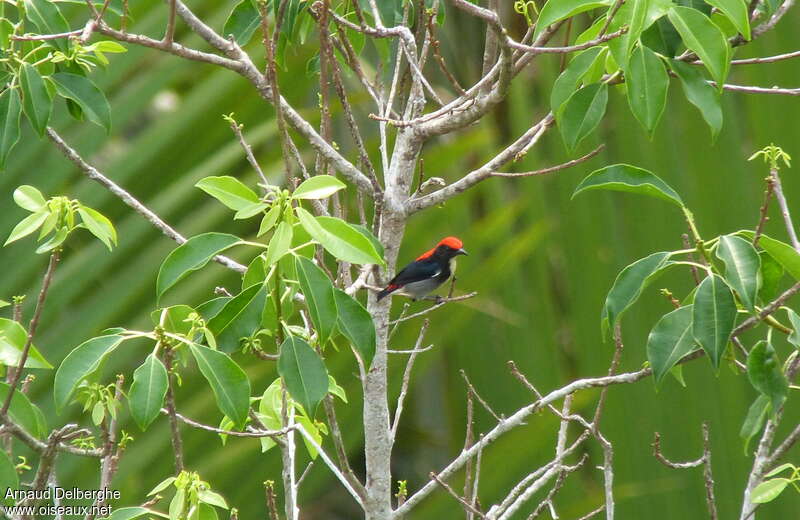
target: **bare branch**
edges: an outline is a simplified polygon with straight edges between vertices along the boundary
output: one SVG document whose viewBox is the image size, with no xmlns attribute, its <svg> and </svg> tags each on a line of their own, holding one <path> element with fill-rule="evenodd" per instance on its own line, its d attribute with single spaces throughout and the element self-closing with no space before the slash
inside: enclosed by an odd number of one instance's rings
<svg viewBox="0 0 800 520">
<path fill-rule="evenodd" d="M 494 177 L 503 177 L 507 178 L 524 177 L 544 175 L 548 174 L 575 166 L 589 160 L 601 152 L 606 147 L 602 144 L 592 151 L 585 155 L 576 159 L 546 168 L 525 172 L 515 172 L 511 173 L 499 172 L 491 172 L 489 176 Z"/>
<path fill-rule="evenodd" d="M 88 163 L 56 133 L 53 129 L 48 127 L 47 135 L 60 151 L 88 177 L 102 185 L 120 199 L 168 237 L 180 244 L 186 243 L 186 239 L 157 215 L 129 193 Z M 227 267 L 241 273 L 246 272 L 246 267 L 222 255 L 216 255 L 213 260 Z"/>
<path fill-rule="evenodd" d="M 415 346 L 407 361 L 401 385 L 401 390 L 397 400 L 397 404 L 391 429 L 391 439 L 395 439 L 399 425 L 399 422 L 403 411 L 404 403 L 409 387 L 411 373 L 416 357 L 419 352 L 429 325 L 429 320 L 426 319 L 421 326 Z"/>
<path fill-rule="evenodd" d="M 432 471 L 429 475 L 433 480 L 443 488 L 461 504 L 466 509 L 471 512 L 475 514 L 480 518 L 487 518 L 479 509 L 456 493 L 446 482 L 442 480 Z"/>
</svg>

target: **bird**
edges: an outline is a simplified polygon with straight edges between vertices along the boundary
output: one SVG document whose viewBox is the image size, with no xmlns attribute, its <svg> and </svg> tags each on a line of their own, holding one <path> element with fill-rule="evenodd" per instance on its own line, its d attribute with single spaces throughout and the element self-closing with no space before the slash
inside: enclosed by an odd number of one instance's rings
<svg viewBox="0 0 800 520">
<path fill-rule="evenodd" d="M 451 235 L 443 239 L 433 248 L 424 253 L 403 268 L 387 285 L 377 296 L 378 301 L 392 293 L 400 294 L 411 297 L 415 301 L 427 295 L 444 283 L 454 274 L 457 255 L 468 255 L 461 240 Z"/>
</svg>

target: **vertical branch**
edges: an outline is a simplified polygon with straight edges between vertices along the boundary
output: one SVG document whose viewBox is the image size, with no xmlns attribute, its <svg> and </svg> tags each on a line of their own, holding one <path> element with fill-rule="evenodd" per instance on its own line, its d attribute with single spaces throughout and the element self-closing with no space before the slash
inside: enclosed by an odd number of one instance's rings
<svg viewBox="0 0 800 520">
<path fill-rule="evenodd" d="M 770 175 L 773 181 L 775 196 L 780 208 L 787 232 L 789 236 L 791 243 L 795 250 L 800 251 L 800 241 L 797 236 L 790 213 L 787 201 L 784 194 L 777 167 L 773 166 L 770 170 Z"/>
<path fill-rule="evenodd" d="M 168 372 L 168 383 L 167 392 L 165 398 L 165 407 L 167 410 L 170 422 L 171 432 L 171 439 L 175 461 L 175 471 L 176 475 L 182 472 L 184 468 L 183 448 L 179 422 L 177 415 L 175 402 L 174 389 L 175 379 L 173 373 L 173 369 L 174 351 L 167 345 L 165 345 L 163 360 Z"/>
<path fill-rule="evenodd" d="M 166 46 L 169 46 L 173 43 L 176 23 L 176 0 L 169 0 L 169 13 L 167 25 L 162 43 Z"/>
<path fill-rule="evenodd" d="M 299 511 L 297 503 L 297 487 L 295 461 L 295 433 L 293 428 L 291 428 L 294 424 L 294 412 L 293 407 L 289 406 L 287 391 L 285 387 L 282 392 L 282 423 L 284 427 L 289 427 L 284 442 L 279 445 L 282 453 L 282 476 L 284 488 L 285 504 L 285 512 L 287 520 L 299 520 Z"/>
<path fill-rule="evenodd" d="M 104 421 L 101 426 L 103 431 L 103 456 L 101 460 L 100 490 L 106 490 L 110 488 L 113 477 L 117 470 L 119 458 L 121 454 L 121 449 L 117 445 L 118 421 L 118 414 L 111 417 L 110 421 Z M 122 395 L 122 387 L 125 379 L 123 374 L 119 374 L 116 381 L 114 397 L 115 405 L 120 402 Z M 101 496 L 96 499 L 93 505 L 94 510 L 103 506 L 106 502 L 105 496 Z M 86 515 L 86 520 L 94 520 L 95 516 L 93 512 Z"/>
<path fill-rule="evenodd" d="M 19 362 L 9 382 L 8 394 L 0 410 L 0 418 L 5 418 L 19 382 L 24 367 L 30 352 L 34 335 L 40 321 L 41 315 L 44 305 L 53 277 L 55 270 L 60 258 L 60 251 L 57 249 L 51 253 L 47 269 L 45 273 L 39 295 L 36 304 L 33 316 L 29 324 L 27 338 L 20 356 Z"/>
</svg>

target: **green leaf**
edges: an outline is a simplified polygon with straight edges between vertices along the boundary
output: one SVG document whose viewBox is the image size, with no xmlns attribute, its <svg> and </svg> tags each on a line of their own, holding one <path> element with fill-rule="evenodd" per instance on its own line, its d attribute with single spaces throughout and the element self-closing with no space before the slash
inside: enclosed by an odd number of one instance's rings
<svg viewBox="0 0 800 520">
<path fill-rule="evenodd" d="M 233 298 L 227 301 L 222 309 L 212 318 L 208 321 L 207 326 L 215 336 L 220 349 L 225 352 L 233 352 L 240 348 L 241 339 L 251 337 L 259 328 L 263 309 L 265 304 L 267 291 L 263 284 L 259 283 L 249 287 Z"/>
<path fill-rule="evenodd" d="M 16 469 L 8 454 L 5 450 L 0 450 L 0 487 L 7 490 L 14 490 L 19 489 L 19 480 Z M 2 503 L 6 505 L 13 505 L 13 499 L 4 499 Z"/>
<path fill-rule="evenodd" d="M 176 477 L 168 477 L 155 486 L 146 496 L 152 496 L 157 494 L 160 492 L 165 490 L 177 480 Z"/>
<path fill-rule="evenodd" d="M 168 374 L 164 364 L 152 353 L 147 356 L 144 363 L 134 372 L 133 381 L 128 398 L 131 415 L 142 431 L 146 430 L 159 414 L 167 392 L 168 384 Z"/>
<path fill-rule="evenodd" d="M 762 429 L 770 404 L 768 396 L 763 395 L 759 395 L 750 407 L 740 430 L 739 436 L 744 440 L 744 454 L 748 455 L 749 444 L 752 438 L 756 436 Z"/>
<path fill-rule="evenodd" d="M 566 146 L 571 151 L 586 137 L 594 131 L 604 116 L 608 97 L 608 86 L 604 83 L 595 83 L 584 87 L 572 94 L 559 110 L 556 115 L 557 122 Z"/>
<path fill-rule="evenodd" d="M 42 438 L 49 433 L 46 425 L 40 418 L 41 411 L 33 404 L 26 395 L 21 393 L 19 390 L 15 390 L 9 409 L 9 415 L 14 422 L 18 424 L 26 431 L 36 437 Z M 4 403 L 8 395 L 10 388 L 8 384 L 0 382 L 0 402 Z"/>
<path fill-rule="evenodd" d="M 647 357 L 653 370 L 657 385 L 660 384 L 664 377 L 676 364 L 683 357 L 694 350 L 696 346 L 692 333 L 692 304 L 679 308 L 663 316 L 654 327 L 648 336 L 647 345 Z"/>
<path fill-rule="evenodd" d="M 669 78 L 662 60 L 652 51 L 646 47 L 639 45 L 633 52 L 629 62 L 626 76 L 627 96 L 631 111 L 652 137 L 665 108 L 669 83 Z"/>
<path fill-rule="evenodd" d="M 334 217 L 315 217 L 303 208 L 298 206 L 295 210 L 301 225 L 312 238 L 318 242 L 331 254 L 338 259 L 347 262 L 358 264 L 367 264 L 376 263 L 385 266 L 385 262 L 378 254 L 370 241 L 350 225 L 342 220 Z"/>
<path fill-rule="evenodd" d="M 238 211 L 234 216 L 234 220 L 247 219 L 252 217 L 263 212 L 263 210 L 270 206 L 266 203 L 262 202 L 258 202 L 249 205 Z"/>
<path fill-rule="evenodd" d="M 333 395 L 340 398 L 344 403 L 348 403 L 348 401 L 345 390 L 337 383 L 333 376 L 329 375 L 329 385 L 328 392 Z"/>
<path fill-rule="evenodd" d="M 776 478 L 774 479 L 766 480 L 755 487 L 751 495 L 751 503 L 766 503 L 771 501 L 778 497 L 781 493 L 792 481 L 786 478 Z"/>
<path fill-rule="evenodd" d="M 255 31 L 259 28 L 261 20 L 261 16 L 254 4 L 251 0 L 243 0 L 235 5 L 224 25 L 223 30 L 223 36 L 233 35 L 238 45 L 243 46 L 250 42 Z"/>
<path fill-rule="evenodd" d="M 601 325 L 604 332 L 614 327 L 622 315 L 638 298 L 646 286 L 671 264 L 668 259 L 670 253 L 666 252 L 654 253 L 631 264 L 622 270 L 617 277 L 606 298 L 601 321 Z"/>
<path fill-rule="evenodd" d="M 16 321 L 3 318 L 0 318 L 0 365 L 18 367 L 22 352 L 27 341 L 28 335 L 24 327 Z M 29 349 L 28 357 L 25 362 L 24 368 L 45 369 L 52 369 L 53 367 L 42 355 L 32 343 Z"/>
<path fill-rule="evenodd" d="M 796 280 L 800 281 L 800 254 L 790 245 L 762 234 L 759 239 L 758 245 L 772 257 L 776 261 Z M 742 231 L 737 233 L 752 240 L 754 233 L 750 231 Z"/>
<path fill-rule="evenodd" d="M 346 185 L 335 177 L 328 175 L 318 175 L 309 178 L 300 184 L 293 192 L 292 198 L 297 199 L 323 199 L 329 197 L 335 193 L 346 187 Z"/>
<path fill-rule="evenodd" d="M 224 509 L 228 509 L 228 505 L 224 498 L 220 495 L 212 490 L 207 489 L 203 489 L 198 492 L 198 499 L 202 502 L 206 504 L 212 505 Z"/>
<path fill-rule="evenodd" d="M 282 377 L 288 391 L 294 400 L 301 404 L 309 417 L 313 417 L 319 402 L 327 395 L 329 382 L 326 368 L 321 358 L 306 342 L 296 336 L 290 336 L 281 344 L 280 355 L 277 365 L 278 372 Z"/>
<path fill-rule="evenodd" d="M 766 303 L 773 300 L 778 294 L 778 290 L 780 286 L 780 282 L 784 274 L 784 268 L 766 251 L 759 251 L 760 263 L 760 269 L 761 287 L 758 296 L 761 301 Z"/>
<path fill-rule="evenodd" d="M 88 78 L 75 74 L 64 72 L 58 72 L 49 77 L 55 86 L 58 93 L 63 97 L 70 99 L 76 103 L 90 121 L 104 128 L 106 132 L 110 132 L 111 126 L 111 117 L 109 105 L 104 93 Z"/>
<path fill-rule="evenodd" d="M 247 420 L 250 403 L 250 383 L 244 371 L 230 357 L 225 354 L 197 344 L 193 344 L 189 346 L 201 372 L 209 383 L 215 396 L 219 409 L 235 423 L 237 429 L 243 428 Z"/>
<path fill-rule="evenodd" d="M 688 101 L 698 109 L 711 130 L 712 139 L 716 138 L 723 125 L 723 113 L 721 108 L 719 92 L 706 81 L 702 73 L 695 67 L 687 63 L 675 60 L 669 60 L 670 67 L 680 80 L 684 92 Z"/>
<path fill-rule="evenodd" d="M 682 199 L 672 188 L 656 175 L 647 170 L 625 164 L 616 164 L 596 170 L 583 179 L 572 194 L 572 199 L 581 192 L 600 189 L 635 193 L 652 196 L 675 204 L 684 208 Z"/>
<path fill-rule="evenodd" d="M 785 463 L 776 467 L 764 475 L 765 478 L 771 477 L 776 475 L 789 469 L 793 471 L 795 470 L 795 466 L 790 463 Z"/>
<path fill-rule="evenodd" d="M 337 306 L 332 283 L 325 273 L 310 260 L 304 257 L 297 257 L 295 260 L 298 278 L 302 292 L 306 299 L 306 305 L 318 336 L 319 345 L 323 347 L 330 337 L 337 323 Z"/>
<path fill-rule="evenodd" d="M 67 237 L 69 232 L 66 227 L 60 227 L 53 236 L 44 243 L 39 246 L 36 250 L 36 254 L 40 254 L 52 251 L 58 247 L 64 242 Z"/>
<path fill-rule="evenodd" d="M 730 52 L 727 39 L 721 29 L 714 24 L 708 17 L 699 11 L 691 8 L 679 6 L 673 6 L 668 13 L 669 19 L 680 35 L 685 45 L 699 56 L 717 84 L 717 90 L 720 90 L 728 73 L 730 57 Z"/>
<path fill-rule="evenodd" d="M 47 219 L 50 213 L 44 210 L 29 215 L 19 222 L 12 230 L 8 238 L 4 244 L 4 246 L 31 234 L 41 227 Z"/>
<path fill-rule="evenodd" d="M 56 34 L 70 32 L 70 27 L 63 15 L 61 13 L 56 3 L 48 0 L 25 0 L 25 11 L 27 18 L 37 26 L 41 34 Z M 63 52 L 67 52 L 69 48 L 68 39 L 55 39 L 47 42 Z"/>
<path fill-rule="evenodd" d="M 4 300 L 0 300 L 0 308 L 7 307 L 11 305 L 10 303 Z"/>
<path fill-rule="evenodd" d="M 90 339 L 80 345 L 70 352 L 61 364 L 56 372 L 54 384 L 54 398 L 57 411 L 61 411 L 68 403 L 78 385 L 97 370 L 108 355 L 126 339 L 122 336 L 116 335 L 107 335 Z"/>
<path fill-rule="evenodd" d="M 570 62 L 566 68 L 559 76 L 554 83 L 551 93 L 550 102 L 551 109 L 555 114 L 564 102 L 570 97 L 580 83 L 585 74 L 589 71 L 604 51 L 603 47 L 597 46 L 578 53 Z"/>
<path fill-rule="evenodd" d="M 6 88 L 0 96 L 0 169 L 4 169 L 8 156 L 20 137 L 20 128 L 21 106 L 19 94 L 16 89 Z"/>
<path fill-rule="evenodd" d="M 786 310 L 789 319 L 793 330 L 789 335 L 787 339 L 791 344 L 800 349 L 800 316 L 796 312 L 791 309 L 787 307 Z"/>
<path fill-rule="evenodd" d="M 766 341 L 759 341 L 751 350 L 747 359 L 747 371 L 749 380 L 755 389 L 769 398 L 773 415 L 780 409 L 788 394 L 789 384 L 781 368 L 780 360 L 771 344 Z"/>
<path fill-rule="evenodd" d="M 661 18 L 642 33 L 641 38 L 642 43 L 648 47 L 661 54 L 668 57 L 674 57 L 682 45 L 681 38 L 670 21 L 665 18 Z"/>
<path fill-rule="evenodd" d="M 709 4 L 719 9 L 734 26 L 738 32 L 742 34 L 746 40 L 751 40 L 751 34 L 747 4 L 742 0 L 704 0 Z"/>
<path fill-rule="evenodd" d="M 282 213 L 281 204 L 274 204 L 267 212 L 264 216 L 261 222 L 257 236 L 260 237 L 272 229 L 278 221 Z"/>
<path fill-rule="evenodd" d="M 536 28 L 533 40 L 535 40 L 542 31 L 550 25 L 557 22 L 568 18 L 580 13 L 597 8 L 611 5 L 611 0 L 549 0 L 540 11 L 536 24 Z"/>
<path fill-rule="evenodd" d="M 698 287 L 695 297 L 693 309 L 693 334 L 695 339 L 709 356 L 714 367 L 717 368 L 727 345 L 736 320 L 736 307 L 733 295 L 730 289 L 723 279 L 716 275 L 710 275 L 705 278 Z"/>
<path fill-rule="evenodd" d="M 21 67 L 19 76 L 20 84 L 23 94 L 23 109 L 33 127 L 40 136 L 43 136 L 48 124 L 52 110 L 52 99 L 43 79 L 35 67 L 25 62 Z"/>
<path fill-rule="evenodd" d="M 335 296 L 338 313 L 337 325 L 340 331 L 350 342 L 359 354 L 366 369 L 369 369 L 371 361 L 374 355 L 376 346 L 376 336 L 375 325 L 369 312 L 356 300 L 340 289 L 335 288 Z"/>
<path fill-rule="evenodd" d="M 210 232 L 192 237 L 169 254 L 160 267 L 157 280 L 157 298 L 160 299 L 167 290 L 190 273 L 204 267 L 213 257 L 236 244 L 240 239 L 234 235 Z"/>
<path fill-rule="evenodd" d="M 279 224 L 269 242 L 264 261 L 266 270 L 287 254 L 291 246 L 293 234 L 293 226 L 284 221 Z"/>
<path fill-rule="evenodd" d="M 154 326 L 160 326 L 167 332 L 175 334 L 188 335 L 191 329 L 191 324 L 187 320 L 192 313 L 197 311 L 188 305 L 175 305 L 168 307 L 155 310 L 150 313 L 151 320 Z"/>
<path fill-rule="evenodd" d="M 77 211 L 80 216 L 83 223 L 89 231 L 103 243 L 111 251 L 113 246 L 117 244 L 117 236 L 115 228 L 109 219 L 95 209 L 82 205 L 78 206 Z"/>
<path fill-rule="evenodd" d="M 227 207 L 235 211 L 240 211 L 249 207 L 254 204 L 258 203 L 259 199 L 255 192 L 235 178 L 230 176 L 210 176 L 202 179 L 194 185 L 218 200 Z"/>
<path fill-rule="evenodd" d="M 32 212 L 37 212 L 44 208 L 47 202 L 39 190 L 32 186 L 28 185 L 23 185 L 14 190 L 13 197 L 15 203 L 22 208 Z"/>
<path fill-rule="evenodd" d="M 744 307 L 754 313 L 756 300 L 760 285 L 759 271 L 760 267 L 760 259 L 758 253 L 750 242 L 734 235 L 721 236 L 716 254 L 725 263 L 725 279 L 737 294 Z"/>
</svg>

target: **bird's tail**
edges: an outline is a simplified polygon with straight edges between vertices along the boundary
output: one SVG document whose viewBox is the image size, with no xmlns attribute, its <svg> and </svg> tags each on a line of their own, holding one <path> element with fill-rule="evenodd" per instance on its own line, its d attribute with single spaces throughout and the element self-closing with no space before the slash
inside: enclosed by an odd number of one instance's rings
<svg viewBox="0 0 800 520">
<path fill-rule="evenodd" d="M 383 298 L 400 288 L 400 285 L 390 284 L 384 289 L 379 292 L 377 296 L 377 300 L 379 301 Z"/>
</svg>

